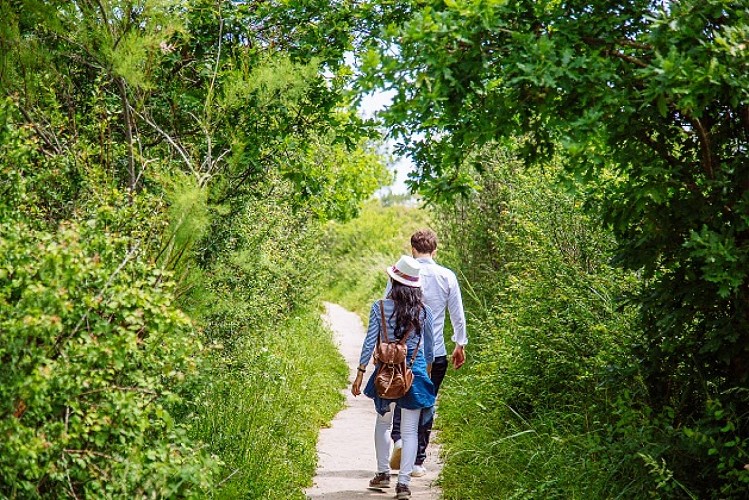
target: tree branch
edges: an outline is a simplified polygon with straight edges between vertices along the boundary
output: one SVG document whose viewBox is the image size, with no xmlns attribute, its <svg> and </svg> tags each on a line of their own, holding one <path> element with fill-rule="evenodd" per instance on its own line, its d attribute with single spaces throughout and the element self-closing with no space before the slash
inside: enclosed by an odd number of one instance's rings
<svg viewBox="0 0 749 500">
<path fill-rule="evenodd" d="M 124 79 L 123 77 L 116 77 L 116 81 L 119 89 L 123 107 L 123 115 L 125 123 L 125 127 L 128 150 L 129 187 L 130 191 L 129 195 L 132 202 L 132 194 L 135 190 L 136 186 L 135 161 L 132 118 L 131 109 L 127 95 L 127 90 Z"/>
<path fill-rule="evenodd" d="M 224 22 L 223 18 L 220 20 L 218 38 L 218 43 L 216 59 L 214 65 L 214 71 L 211 80 L 206 99 L 204 105 L 204 114 L 208 115 L 208 109 L 212 101 L 218 69 L 220 61 L 223 34 Z"/>
<path fill-rule="evenodd" d="M 94 299 L 93 303 L 98 303 L 102 298 L 114 279 L 122 270 L 127 264 L 139 247 L 140 243 L 139 240 L 128 252 L 123 260 L 110 276 L 100 291 Z M 88 317 L 93 307 L 89 307 L 85 314 L 81 318 L 72 331 L 68 334 L 63 333 L 57 338 L 53 347 L 54 351 L 56 351 L 51 357 L 53 360 L 59 358 L 61 344 L 64 339 L 71 337 L 76 334 L 76 333 L 82 325 L 84 321 L 88 322 Z"/>
<path fill-rule="evenodd" d="M 142 119 L 165 138 L 174 149 L 179 153 L 186 165 L 191 171 L 195 172 L 191 161 L 187 155 L 186 151 L 168 134 L 157 125 L 151 120 L 149 118 L 133 109 L 133 111 L 136 115 Z"/>
<path fill-rule="evenodd" d="M 101 1 L 102 0 L 96 0 L 97 5 L 101 14 L 103 22 L 107 26 L 107 30 L 109 31 L 111 36 L 114 37 L 113 27 L 109 22 L 105 7 L 104 6 Z"/>
<path fill-rule="evenodd" d="M 645 68 L 649 67 L 648 63 L 636 57 L 628 55 L 613 49 L 605 49 L 601 52 L 605 55 L 610 55 L 623 60 L 640 67 Z"/>
<path fill-rule="evenodd" d="M 62 154 L 62 148 L 55 134 L 48 131 L 40 127 L 38 123 L 31 117 L 27 110 L 22 107 L 19 102 L 17 107 L 27 121 L 36 131 L 45 144 L 57 154 Z"/>
<path fill-rule="evenodd" d="M 90 455 L 106 458 L 113 461 L 120 461 L 113 456 L 91 450 L 66 449 L 63 449 L 64 452 L 69 454 Z"/>
<path fill-rule="evenodd" d="M 66 468 L 66 476 L 71 495 L 73 496 L 74 500 L 79 500 L 79 497 L 76 495 L 75 490 L 70 477 L 68 468 L 67 470 Z"/>
<path fill-rule="evenodd" d="M 602 51 L 603 55 L 609 55 L 623 60 L 640 67 L 645 68 L 649 67 L 648 63 L 638 57 L 626 54 L 612 47 L 617 45 L 630 47 L 645 50 L 652 50 L 653 46 L 625 39 L 621 39 L 610 41 L 598 38 L 584 36 L 580 39 L 588 45 L 592 47 L 604 47 Z"/>
<path fill-rule="evenodd" d="M 687 119 L 694 128 L 697 133 L 698 140 L 700 145 L 702 164 L 709 178 L 714 180 L 714 167 L 717 162 L 714 151 L 712 149 L 712 142 L 709 131 L 704 126 L 702 122 L 698 118 L 685 115 Z"/>
<path fill-rule="evenodd" d="M 667 162 L 669 166 L 677 168 L 680 164 L 676 158 L 672 156 L 665 146 L 665 143 L 657 141 L 652 138 L 644 131 L 637 134 L 638 139 L 639 139 L 648 146 L 660 157 Z"/>
<path fill-rule="evenodd" d="M 584 36 L 580 38 L 589 45 L 603 46 L 610 45 L 616 45 L 630 47 L 642 50 L 653 50 L 654 48 L 652 45 L 627 39 L 618 39 L 610 41 L 600 38 Z"/>
<path fill-rule="evenodd" d="M 158 395 L 158 393 L 154 391 L 138 387 L 132 386 L 128 387 L 118 386 L 110 386 L 112 387 L 107 387 L 86 391 L 79 394 L 78 397 L 80 397 L 92 394 L 103 392 L 110 390 L 117 390 L 122 391 L 137 392 L 152 395 Z"/>
</svg>

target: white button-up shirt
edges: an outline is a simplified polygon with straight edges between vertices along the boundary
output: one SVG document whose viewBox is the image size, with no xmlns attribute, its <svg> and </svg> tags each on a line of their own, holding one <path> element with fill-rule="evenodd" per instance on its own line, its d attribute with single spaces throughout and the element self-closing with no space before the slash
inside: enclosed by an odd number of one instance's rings
<svg viewBox="0 0 749 500">
<path fill-rule="evenodd" d="M 447 355 L 444 337 L 445 313 L 449 312 L 453 330 L 452 341 L 460 345 L 464 345 L 468 343 L 465 317 L 460 290 L 456 276 L 451 270 L 439 265 L 432 259 L 428 257 L 421 257 L 416 260 L 422 265 L 420 275 L 421 279 L 424 303 L 431 308 L 433 317 L 434 357 Z M 384 295 L 388 296 L 391 286 L 390 279 Z"/>
</svg>

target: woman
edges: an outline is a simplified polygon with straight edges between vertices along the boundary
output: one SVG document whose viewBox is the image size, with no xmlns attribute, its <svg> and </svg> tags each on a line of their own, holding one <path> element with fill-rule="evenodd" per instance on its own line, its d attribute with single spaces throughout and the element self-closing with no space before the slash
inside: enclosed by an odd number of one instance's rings
<svg viewBox="0 0 749 500">
<path fill-rule="evenodd" d="M 432 312 L 422 301 L 421 283 L 419 278 L 420 264 L 410 256 L 402 256 L 396 264 L 386 270 L 391 280 L 392 287 L 387 297 L 383 302 L 388 340 L 392 342 L 400 340 L 407 334 L 407 361 L 411 360 L 415 349 L 419 349 L 412 366 L 414 377 L 413 384 L 407 393 L 396 400 L 383 399 L 378 396 L 374 386 L 375 371 L 368 382 L 363 394 L 373 399 L 378 414 L 375 427 L 375 445 L 377 460 L 377 473 L 368 485 L 373 488 L 390 487 L 390 471 L 389 464 L 390 442 L 389 435 L 392 419 L 391 405 L 395 402 L 402 410 L 401 424 L 402 455 L 396 490 L 396 499 L 411 499 L 409 486 L 411 473 L 417 452 L 417 432 L 421 409 L 432 407 L 435 402 L 434 387 L 428 375 L 428 367 L 434 359 L 433 347 Z M 382 334 L 382 324 L 380 301 L 376 301 L 371 309 L 367 334 L 363 343 L 357 375 L 350 391 L 355 396 L 361 395 L 361 386 L 366 367 Z"/>
</svg>

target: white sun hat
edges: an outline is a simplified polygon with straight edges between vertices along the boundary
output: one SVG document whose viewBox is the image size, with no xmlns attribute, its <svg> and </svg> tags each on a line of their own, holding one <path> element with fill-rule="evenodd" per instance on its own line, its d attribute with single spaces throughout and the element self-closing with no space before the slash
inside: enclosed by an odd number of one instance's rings
<svg viewBox="0 0 749 500">
<path fill-rule="evenodd" d="M 414 287 L 420 287 L 421 285 L 420 275 L 421 265 L 417 260 L 410 256 L 402 255 L 401 257 L 395 265 L 386 269 L 386 271 L 391 278 L 396 281 L 407 286 Z"/>
</svg>

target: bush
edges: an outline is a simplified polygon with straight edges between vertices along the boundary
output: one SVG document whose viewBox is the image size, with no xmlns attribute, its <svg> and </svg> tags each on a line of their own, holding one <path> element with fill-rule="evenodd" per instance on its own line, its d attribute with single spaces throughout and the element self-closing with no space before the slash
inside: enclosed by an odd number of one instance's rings
<svg viewBox="0 0 749 500">
<path fill-rule="evenodd" d="M 638 341 L 636 311 L 623 305 L 622 298 L 637 285 L 634 275 L 611 268 L 609 262 L 613 241 L 594 216 L 583 212 L 580 199 L 560 188 L 559 169 L 549 164 L 543 169 L 526 169 L 503 151 L 487 151 L 481 160 L 485 170 L 477 179 L 482 189 L 456 207 L 444 206 L 435 217 L 446 248 L 447 264 L 465 276 L 464 287 L 469 320 L 470 364 L 456 377 L 448 377 L 437 422 L 442 431 L 446 461 L 442 479 L 446 498 L 581 498 L 638 497 L 655 490 L 639 452 L 658 455 L 664 450 L 654 443 L 663 440 L 644 401 L 644 392 L 631 346 Z"/>
<path fill-rule="evenodd" d="M 325 255 L 329 258 L 326 264 L 324 298 L 356 312 L 366 321 L 372 301 L 382 296 L 387 282 L 386 267 L 391 265 L 403 254 L 410 255 L 410 236 L 417 229 L 428 226 L 429 220 L 426 212 L 403 204 L 393 204 L 385 207 L 379 200 L 370 200 L 365 205 L 359 218 L 344 223 L 332 222 L 328 223 L 324 244 Z"/>
<path fill-rule="evenodd" d="M 216 217 L 207 237 L 202 242 L 201 268 L 192 270 L 187 280 L 189 290 L 182 299 L 200 326 L 211 354 L 203 368 L 200 381 L 191 388 L 197 401 L 183 407 L 180 420 L 194 422 L 193 437 L 207 443 L 209 449 L 223 459 L 222 479 L 214 494 L 221 498 L 304 498 L 302 488 L 308 485 L 315 472 L 317 435 L 319 428 L 330 421 L 344 403 L 340 391 L 347 382 L 347 368 L 332 339 L 331 333 L 322 326 L 318 309 L 322 271 L 320 263 L 320 224 L 314 215 L 291 209 L 291 196 L 273 200 L 245 198 L 232 207 L 231 216 Z M 268 181 L 278 194 L 289 188 L 288 182 Z"/>
<path fill-rule="evenodd" d="M 167 497 L 176 496 L 200 496 L 211 484 L 217 462 L 191 444 L 186 427 L 174 422 L 169 409 L 181 399 L 175 387 L 193 376 L 201 347 L 190 320 L 174 306 L 170 277 L 153 268 L 130 238 L 109 233 L 94 219 L 87 224 L 65 223 L 56 233 L 41 231 L 19 222 L 0 224 L 0 331 L 4 332 L 0 350 L 0 434 L 6 437 L 0 441 L 0 492 L 4 496 L 54 498 L 66 496 L 116 497 L 125 496 Z"/>
</svg>

